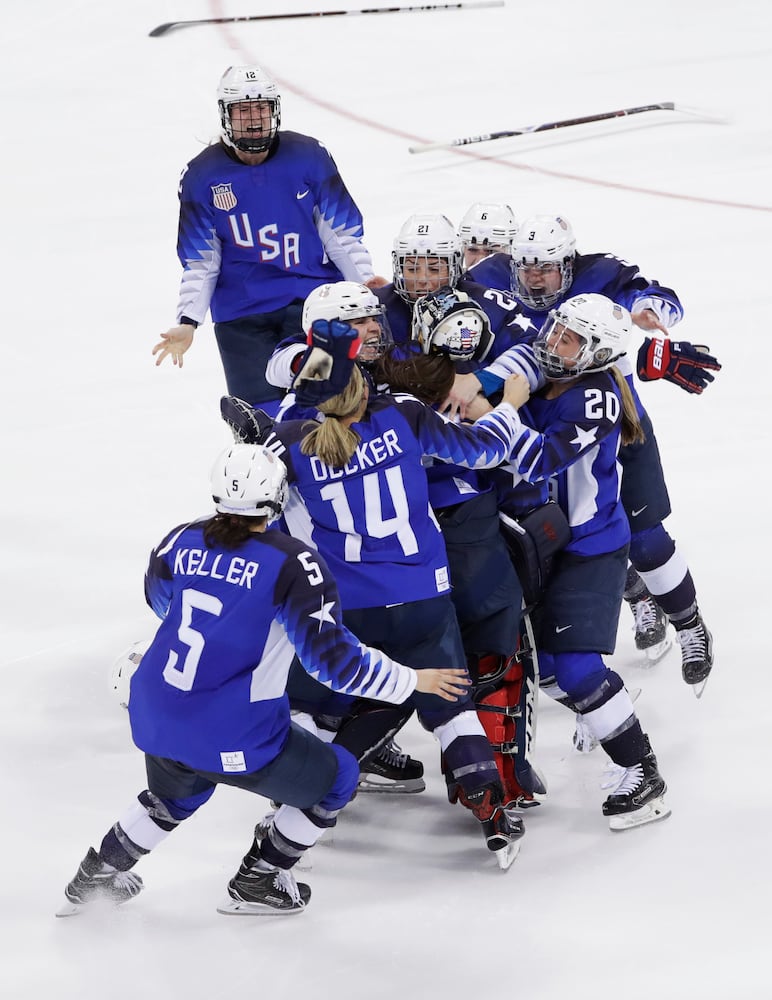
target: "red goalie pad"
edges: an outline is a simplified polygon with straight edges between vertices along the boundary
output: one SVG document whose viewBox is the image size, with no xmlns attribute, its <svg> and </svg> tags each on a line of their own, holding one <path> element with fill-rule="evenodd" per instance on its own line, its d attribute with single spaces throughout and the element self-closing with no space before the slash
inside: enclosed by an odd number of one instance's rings
<svg viewBox="0 0 772 1000">
<path fill-rule="evenodd" d="M 479 678 L 474 698 L 478 716 L 494 751 L 494 757 L 504 789 L 504 808 L 518 807 L 523 808 L 538 805 L 546 790 L 539 776 L 528 761 L 531 740 L 535 692 L 534 685 L 528 683 L 528 672 L 514 654 L 507 658 L 496 656 L 482 657 L 479 662 Z"/>
</svg>

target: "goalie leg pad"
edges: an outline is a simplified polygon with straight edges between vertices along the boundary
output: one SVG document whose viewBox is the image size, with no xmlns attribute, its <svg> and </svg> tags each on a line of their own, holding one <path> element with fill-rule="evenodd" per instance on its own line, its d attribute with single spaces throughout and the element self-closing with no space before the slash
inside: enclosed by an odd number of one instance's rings
<svg viewBox="0 0 772 1000">
<path fill-rule="evenodd" d="M 517 654 L 507 658 L 488 656 L 480 659 L 478 684 L 475 704 L 479 718 L 491 745 L 504 790 L 504 808 L 537 806 L 547 789 L 529 759 L 532 737 L 536 690 Z M 485 678 L 498 678 L 492 686 Z"/>
</svg>

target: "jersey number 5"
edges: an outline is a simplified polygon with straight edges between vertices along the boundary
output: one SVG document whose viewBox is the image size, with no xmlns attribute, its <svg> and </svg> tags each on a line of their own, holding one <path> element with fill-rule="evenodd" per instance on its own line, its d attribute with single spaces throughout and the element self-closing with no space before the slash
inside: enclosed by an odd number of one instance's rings
<svg viewBox="0 0 772 1000">
<path fill-rule="evenodd" d="M 164 680 L 173 687 L 183 691 L 191 691 L 205 642 L 203 634 L 192 627 L 193 610 L 197 609 L 216 616 L 221 614 L 224 605 L 219 599 L 211 595 L 191 589 L 185 589 L 182 593 L 182 610 L 181 621 L 177 635 L 181 643 L 188 647 L 182 666 L 177 667 L 179 656 L 174 650 L 170 651 L 163 673 Z"/>
</svg>

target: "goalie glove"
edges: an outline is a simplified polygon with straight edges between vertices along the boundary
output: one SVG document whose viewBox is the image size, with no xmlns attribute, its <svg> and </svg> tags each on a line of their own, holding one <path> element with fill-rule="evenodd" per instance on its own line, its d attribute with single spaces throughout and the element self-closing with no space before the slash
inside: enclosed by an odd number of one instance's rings
<svg viewBox="0 0 772 1000">
<path fill-rule="evenodd" d="M 640 348 L 637 360 L 637 372 L 642 381 L 649 381 L 662 378 L 679 386 L 689 393 L 701 394 L 706 386 L 715 379 L 711 372 L 721 370 L 721 365 L 709 352 L 709 347 L 702 345 L 696 345 L 683 341 L 677 342 L 661 338 L 646 338 Z"/>
<path fill-rule="evenodd" d="M 363 342 L 356 331 L 350 324 L 337 320 L 314 320 L 307 339 L 308 346 L 301 360 L 299 370 L 292 384 L 298 404 L 306 406 L 316 406 L 343 391 L 349 382 L 355 361 Z"/>
</svg>

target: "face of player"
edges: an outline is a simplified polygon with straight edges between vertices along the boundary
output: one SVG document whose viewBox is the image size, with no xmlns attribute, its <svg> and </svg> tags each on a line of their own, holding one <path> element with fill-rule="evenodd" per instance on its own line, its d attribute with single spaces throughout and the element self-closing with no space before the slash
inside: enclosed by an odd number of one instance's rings
<svg viewBox="0 0 772 1000">
<path fill-rule="evenodd" d="M 379 355 L 383 333 L 380 322 L 376 316 L 369 316 L 351 320 L 350 324 L 357 332 L 363 342 L 356 360 L 367 363 L 375 360 Z"/>
<path fill-rule="evenodd" d="M 234 142 L 240 139 L 254 139 L 270 132 L 272 123 L 271 106 L 270 101 L 240 101 L 230 105 L 229 111 Z"/>
<path fill-rule="evenodd" d="M 441 287 L 449 283 L 450 268 L 447 258 L 429 256 L 425 257 L 408 257 L 403 260 L 402 273 L 405 290 L 411 299 L 415 299 L 436 291 Z"/>
<path fill-rule="evenodd" d="M 553 354 L 568 361 L 576 361 L 584 348 L 585 342 L 583 337 L 560 323 L 556 323 L 549 335 L 546 342 L 547 349 Z"/>
<path fill-rule="evenodd" d="M 560 289 L 562 282 L 562 274 L 559 262 L 546 262 L 539 264 L 518 264 L 517 269 L 519 282 L 532 294 L 536 296 L 553 294 Z"/>
<path fill-rule="evenodd" d="M 480 244 L 466 244 L 464 247 L 464 264 L 467 269 L 480 260 L 495 253 L 503 252 L 504 248 L 496 245 Z"/>
</svg>

